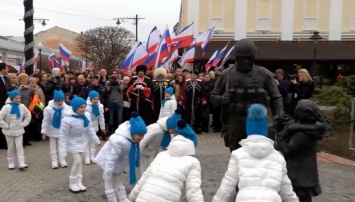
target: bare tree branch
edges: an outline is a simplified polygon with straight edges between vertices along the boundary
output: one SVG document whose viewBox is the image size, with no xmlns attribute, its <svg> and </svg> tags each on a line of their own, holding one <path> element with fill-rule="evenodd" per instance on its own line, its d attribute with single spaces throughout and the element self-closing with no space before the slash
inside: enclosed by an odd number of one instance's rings
<svg viewBox="0 0 355 202">
<path fill-rule="evenodd" d="M 85 53 L 81 57 L 87 57 L 88 61 L 94 62 L 95 66 L 103 69 L 111 70 L 122 64 L 123 61 L 134 43 L 134 34 L 130 31 L 122 27 L 100 27 L 93 29 L 88 30 L 84 33 L 75 39 L 78 49 Z"/>
</svg>

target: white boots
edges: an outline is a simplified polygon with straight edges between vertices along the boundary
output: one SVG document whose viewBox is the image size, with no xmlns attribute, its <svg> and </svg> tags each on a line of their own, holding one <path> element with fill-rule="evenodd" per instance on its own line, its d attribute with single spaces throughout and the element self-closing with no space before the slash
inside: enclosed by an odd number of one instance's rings
<svg viewBox="0 0 355 202">
<path fill-rule="evenodd" d="M 74 193 L 79 193 L 80 191 L 80 189 L 77 182 L 78 182 L 78 178 L 75 176 L 70 176 L 69 179 L 69 190 Z"/>
<path fill-rule="evenodd" d="M 29 165 L 25 164 L 25 158 L 23 157 L 18 157 L 19 166 L 19 170 L 23 171 L 24 170 L 27 168 L 29 167 L 27 166 Z"/>
<path fill-rule="evenodd" d="M 64 168 L 68 167 L 67 163 L 65 159 L 66 158 L 60 157 L 59 159 L 59 163 L 62 168 Z"/>
<path fill-rule="evenodd" d="M 115 190 L 118 200 L 118 202 L 131 202 L 127 197 L 126 191 L 125 187 L 119 187 L 121 188 L 116 188 Z"/>
<path fill-rule="evenodd" d="M 55 153 L 51 153 L 50 156 L 52 165 L 52 169 L 58 169 L 58 161 L 57 154 Z"/>
<path fill-rule="evenodd" d="M 58 157 L 56 153 L 52 154 L 50 154 L 51 161 L 52 165 L 52 169 L 57 169 L 58 167 Z M 67 164 L 65 158 L 60 157 L 59 159 L 59 163 L 62 168 L 65 168 L 69 166 Z"/>
<path fill-rule="evenodd" d="M 14 170 L 15 169 L 15 165 L 14 158 L 7 158 L 8 162 L 8 169 L 10 170 Z"/>
<path fill-rule="evenodd" d="M 111 190 L 105 191 L 106 196 L 109 202 L 131 202 L 127 197 L 125 187 L 121 187 L 123 188 L 118 188 L 114 190 L 113 189 Z"/>
<path fill-rule="evenodd" d="M 86 165 L 90 165 L 92 162 L 92 164 L 96 164 L 95 155 L 96 151 L 95 149 L 91 149 L 83 155 L 85 156 L 84 161 Z"/>
<path fill-rule="evenodd" d="M 108 190 L 110 191 L 105 191 L 106 196 L 108 200 L 108 202 L 118 202 L 117 197 L 115 191 L 116 190 Z"/>
<path fill-rule="evenodd" d="M 81 175 L 77 176 L 70 176 L 69 179 L 69 188 L 71 192 L 75 193 L 84 192 L 86 191 L 86 187 L 82 185 L 82 180 L 83 176 Z"/>
</svg>

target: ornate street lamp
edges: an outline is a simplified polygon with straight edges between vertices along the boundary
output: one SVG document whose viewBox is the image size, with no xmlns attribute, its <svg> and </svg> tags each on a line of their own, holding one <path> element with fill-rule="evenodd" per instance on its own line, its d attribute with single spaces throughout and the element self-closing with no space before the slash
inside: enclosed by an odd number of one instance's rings
<svg viewBox="0 0 355 202">
<path fill-rule="evenodd" d="M 313 40 L 314 45 L 313 56 L 313 68 L 316 68 L 317 50 L 317 45 L 318 41 L 319 41 L 324 38 L 320 36 L 318 31 L 314 31 L 312 36 L 308 39 Z M 319 82 L 320 88 L 322 88 L 322 77 L 323 71 L 322 73 L 322 68 L 320 65 Z"/>
</svg>

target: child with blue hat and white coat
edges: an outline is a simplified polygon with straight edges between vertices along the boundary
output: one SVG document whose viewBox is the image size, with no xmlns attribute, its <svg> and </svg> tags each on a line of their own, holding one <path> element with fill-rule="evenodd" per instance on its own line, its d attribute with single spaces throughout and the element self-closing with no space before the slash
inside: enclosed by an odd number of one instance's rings
<svg viewBox="0 0 355 202">
<path fill-rule="evenodd" d="M 147 132 L 147 128 L 142 118 L 138 114 L 137 112 L 132 112 L 130 120 L 123 123 L 116 129 L 115 133 L 111 135 L 108 141 L 96 156 L 97 165 L 100 166 L 103 171 L 103 178 L 105 182 L 105 193 L 109 202 L 129 202 L 126 194 L 126 190 L 123 184 L 123 172 L 129 172 L 129 181 L 131 185 L 135 184 L 137 180 L 136 177 L 136 168 L 140 166 L 140 150 L 139 143 L 143 138 L 144 134 Z"/>
<path fill-rule="evenodd" d="M 79 97 L 75 96 L 70 102 L 70 106 L 64 112 L 64 117 L 61 122 L 60 130 L 59 143 L 59 150 L 60 156 L 66 156 L 67 152 L 71 153 L 73 157 L 73 164 L 69 178 L 69 188 L 72 193 L 86 192 L 86 187 L 82 185 L 82 155 L 88 148 L 89 143 L 89 139 L 99 145 L 100 142 L 92 126 L 91 120 L 91 116 L 86 110 L 86 101 Z"/>
<path fill-rule="evenodd" d="M 191 126 L 181 119 L 177 124 L 177 128 L 175 130 L 178 135 L 173 138 L 172 139 L 166 151 L 160 152 L 144 173 L 130 194 L 129 199 L 132 201 L 180 202 L 184 190 L 185 190 L 188 201 L 199 202 L 204 202 L 204 198 L 202 193 L 201 186 L 202 182 L 201 177 L 201 166 L 199 160 L 194 157 L 195 153 L 195 148 L 197 145 L 197 137 Z"/>
<path fill-rule="evenodd" d="M 161 107 L 158 120 L 165 117 L 170 117 L 174 112 L 177 108 L 177 102 L 174 93 L 174 89 L 171 87 L 170 87 L 165 90 L 165 97 L 162 101 Z"/>
<path fill-rule="evenodd" d="M 161 150 L 163 148 L 167 148 L 171 140 L 172 136 L 174 136 L 175 130 L 177 126 L 178 121 L 181 120 L 181 114 L 179 109 L 176 109 L 174 113 L 169 117 L 164 117 L 160 119 L 155 123 L 151 124 L 147 127 L 147 132 L 143 139 L 140 143 L 141 157 L 141 167 L 140 165 L 141 175 L 148 167 Z"/>
<path fill-rule="evenodd" d="M 58 153 L 59 140 L 61 121 L 64 116 L 64 112 L 69 106 L 64 102 L 65 96 L 63 92 L 59 89 L 54 89 L 53 100 L 50 100 L 44 110 L 43 114 L 43 118 L 41 130 L 42 138 L 45 140 L 47 136 L 49 137 L 50 157 L 51 161 L 52 169 L 58 169 L 58 157 L 59 157 L 59 163 L 62 168 L 67 167 L 67 163 L 65 159 L 65 156 L 58 156 Z"/>
<path fill-rule="evenodd" d="M 105 133 L 105 125 L 104 112 L 104 108 L 102 104 L 100 102 L 100 96 L 98 92 L 94 90 L 91 90 L 88 95 L 87 102 L 86 111 L 90 113 L 91 117 L 92 125 L 96 133 L 101 129 L 102 133 Z M 85 159 L 85 164 L 89 165 L 91 163 L 95 164 L 96 163 L 95 156 L 96 150 L 95 146 L 95 142 L 91 141 L 90 140 L 88 150 L 84 153 Z"/>
<path fill-rule="evenodd" d="M 14 170 L 15 166 L 15 150 L 16 150 L 19 166 L 20 171 L 25 169 L 29 167 L 25 162 L 24 152 L 23 145 L 23 140 L 24 128 L 29 125 L 31 118 L 31 114 L 25 105 L 21 103 L 21 93 L 17 90 L 13 90 L 8 93 L 8 97 L 5 103 L 0 112 L 0 127 L 6 139 L 8 147 L 7 153 L 8 167 L 9 170 Z"/>
<path fill-rule="evenodd" d="M 224 202 L 233 200 L 237 202 L 252 201 L 275 202 L 300 202 L 294 191 L 287 173 L 286 162 L 284 158 L 279 152 L 274 149 L 274 142 L 268 138 L 268 124 L 267 109 L 262 105 L 258 104 L 254 104 L 249 108 L 246 123 L 246 130 L 247 138 L 241 141 L 240 144 L 242 147 L 232 152 L 228 167 L 224 177 L 218 190 L 212 201 L 215 202 Z M 235 199 L 236 189 L 237 187 L 239 191 Z"/>
</svg>

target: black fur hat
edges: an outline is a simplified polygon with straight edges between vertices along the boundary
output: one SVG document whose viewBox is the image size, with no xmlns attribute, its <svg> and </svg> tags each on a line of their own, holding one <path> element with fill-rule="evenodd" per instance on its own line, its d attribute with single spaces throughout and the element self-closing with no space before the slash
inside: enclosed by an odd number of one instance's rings
<svg viewBox="0 0 355 202">
<path fill-rule="evenodd" d="M 136 72 L 137 74 L 141 71 L 145 72 L 143 73 L 146 74 L 147 68 L 147 66 L 143 65 L 139 65 L 136 67 Z"/>
</svg>

